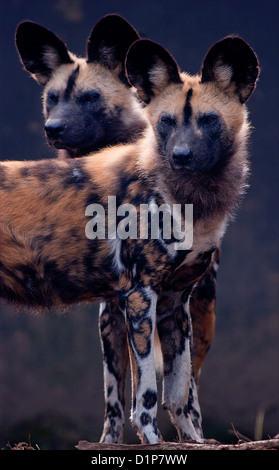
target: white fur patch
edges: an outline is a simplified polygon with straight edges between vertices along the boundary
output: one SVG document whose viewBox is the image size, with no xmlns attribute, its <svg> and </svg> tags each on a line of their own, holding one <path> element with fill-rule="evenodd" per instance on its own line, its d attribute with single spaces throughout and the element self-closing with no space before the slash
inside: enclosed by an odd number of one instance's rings
<svg viewBox="0 0 279 470">
<path fill-rule="evenodd" d="M 122 443 L 123 439 L 124 413 L 121 402 L 119 401 L 118 392 L 118 383 L 116 378 L 113 374 L 109 372 L 107 365 L 104 362 L 105 395 L 106 395 L 106 405 L 110 405 L 112 409 L 118 407 L 118 414 L 111 419 L 109 415 L 105 418 L 103 431 L 102 436 L 100 441 L 108 443 Z M 111 391 L 108 397 L 107 393 L 110 388 Z"/>
<path fill-rule="evenodd" d="M 53 69 L 57 68 L 60 64 L 60 58 L 55 49 L 50 46 L 44 46 L 43 51 L 43 56 L 44 62 L 46 66 L 53 70 Z"/>
<path fill-rule="evenodd" d="M 113 265 L 115 269 L 118 273 L 122 273 L 125 271 L 125 267 L 122 262 L 121 259 L 121 255 L 122 241 L 119 237 L 115 239 L 110 239 L 109 241 L 110 245 L 111 253 L 113 256 Z"/>
<path fill-rule="evenodd" d="M 151 82 L 155 85 L 158 90 L 163 89 L 167 84 L 167 70 L 165 65 L 159 59 L 158 61 L 154 67 L 149 71 L 149 77 Z"/>
<path fill-rule="evenodd" d="M 215 69 L 215 72 L 216 80 L 222 84 L 223 86 L 227 86 L 230 84 L 232 77 L 232 72 L 233 74 L 232 68 L 228 65 L 217 65 Z"/>
</svg>

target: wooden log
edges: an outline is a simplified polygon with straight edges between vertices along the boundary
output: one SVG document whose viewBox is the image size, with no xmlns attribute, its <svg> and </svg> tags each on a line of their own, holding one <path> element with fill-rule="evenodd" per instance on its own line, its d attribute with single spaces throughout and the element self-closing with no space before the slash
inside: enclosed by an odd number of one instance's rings
<svg viewBox="0 0 279 470">
<path fill-rule="evenodd" d="M 193 442 L 178 443 L 172 442 L 161 442 L 157 444 L 121 444 L 99 443 L 92 443 L 84 440 L 79 442 L 76 448 L 80 450 L 102 451 L 111 450 L 117 451 L 121 450 L 132 451 L 141 451 L 146 450 L 151 451 L 166 450 L 170 451 L 189 450 L 279 450 L 279 438 L 277 438 L 267 440 L 244 442 L 240 442 L 236 444 L 222 444 L 213 440 L 208 440 L 201 444 Z"/>
</svg>

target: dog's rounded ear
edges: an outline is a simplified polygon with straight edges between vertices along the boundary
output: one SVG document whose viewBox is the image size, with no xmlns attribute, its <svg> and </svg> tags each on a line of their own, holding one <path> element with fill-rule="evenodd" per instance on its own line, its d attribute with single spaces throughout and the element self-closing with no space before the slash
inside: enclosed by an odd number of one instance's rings
<svg viewBox="0 0 279 470">
<path fill-rule="evenodd" d="M 87 42 L 87 63 L 99 63 L 110 70 L 115 71 L 124 82 L 128 83 L 126 79 L 124 65 L 127 52 L 132 43 L 138 39 L 139 39 L 139 35 L 129 22 L 119 15 L 115 14 L 104 16 L 93 28 Z"/>
<path fill-rule="evenodd" d="M 228 91 L 231 91 L 237 94 L 241 103 L 245 103 L 248 99 L 254 90 L 256 85 L 260 70 L 258 59 L 255 53 L 248 43 L 238 36 L 231 35 L 220 40 L 210 48 L 203 62 L 201 69 L 201 82 L 204 83 L 212 81 L 216 82 L 218 86 Z"/>
<path fill-rule="evenodd" d="M 162 92 L 166 87 L 172 83 L 182 83 L 178 66 L 171 54 L 161 45 L 147 39 L 140 39 L 131 46 L 128 52 L 126 60 L 126 71 L 128 79 L 132 85 L 136 88 L 139 96 L 145 103 L 149 103 L 154 96 Z"/>
<path fill-rule="evenodd" d="M 136 88 L 139 96 L 145 103 L 149 103 L 154 96 L 162 92 L 166 87 L 172 83 L 182 83 L 178 66 L 171 54 L 161 45 L 148 39 L 139 39 L 129 49 L 126 60 L 126 71 L 128 79 L 132 85 Z"/>
<path fill-rule="evenodd" d="M 52 73 L 59 65 L 72 62 L 67 48 L 64 42 L 56 36 L 53 32 L 42 26 L 34 22 L 28 21 L 24 21 L 17 26 L 15 37 L 16 46 L 21 60 L 25 68 L 40 85 L 45 85 L 49 79 Z"/>
</svg>

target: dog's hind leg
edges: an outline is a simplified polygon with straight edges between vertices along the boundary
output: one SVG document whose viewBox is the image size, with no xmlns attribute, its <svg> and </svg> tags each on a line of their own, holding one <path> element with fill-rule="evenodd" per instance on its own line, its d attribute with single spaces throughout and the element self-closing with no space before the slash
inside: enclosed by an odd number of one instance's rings
<svg viewBox="0 0 279 470">
<path fill-rule="evenodd" d="M 163 397 L 163 407 L 169 411 L 171 419 L 177 430 L 180 441 L 193 440 L 202 442 L 201 417 L 196 386 L 193 374 L 191 345 L 192 337 L 192 332 L 191 317 L 189 313 L 189 297 L 186 304 L 181 302 L 181 293 L 172 293 L 167 301 L 166 297 L 158 303 L 157 316 L 158 314 L 157 326 L 162 350 L 164 366 Z M 166 308 L 169 303 L 172 308 Z"/>
<path fill-rule="evenodd" d="M 220 248 L 218 248 L 213 255 L 213 260 L 211 265 L 208 269 L 195 288 L 191 296 L 190 303 L 190 309 L 193 327 L 193 362 L 195 379 L 198 383 L 202 365 L 213 340 L 215 325 L 216 284 L 216 278 L 220 260 Z"/>
</svg>

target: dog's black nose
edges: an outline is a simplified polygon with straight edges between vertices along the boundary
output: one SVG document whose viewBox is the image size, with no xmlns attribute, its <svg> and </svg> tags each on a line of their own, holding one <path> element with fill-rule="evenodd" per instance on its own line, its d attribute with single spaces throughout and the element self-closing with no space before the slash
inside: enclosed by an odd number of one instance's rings
<svg viewBox="0 0 279 470">
<path fill-rule="evenodd" d="M 52 139 L 57 139 L 61 137 L 62 137 L 63 134 L 66 126 L 60 120 L 50 119 L 46 121 L 45 126 L 45 131 L 48 137 Z"/>
<path fill-rule="evenodd" d="M 175 147 L 173 151 L 173 159 L 174 163 L 179 165 L 184 166 L 188 165 L 192 161 L 193 157 L 193 153 L 192 152 L 187 145 L 182 147 Z"/>
</svg>

